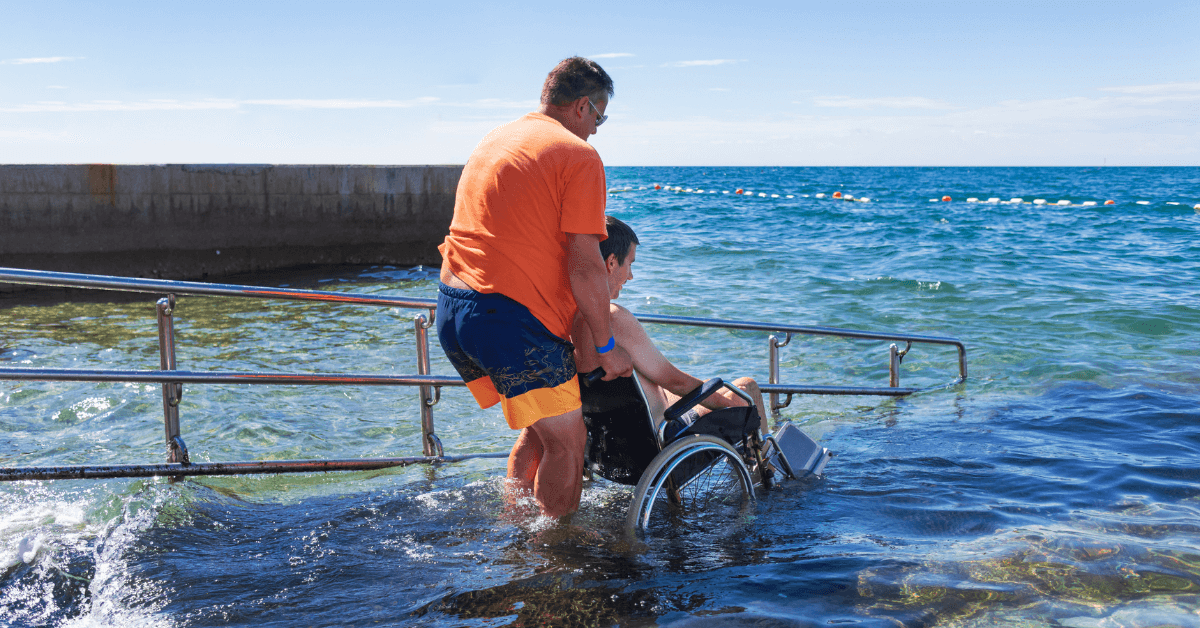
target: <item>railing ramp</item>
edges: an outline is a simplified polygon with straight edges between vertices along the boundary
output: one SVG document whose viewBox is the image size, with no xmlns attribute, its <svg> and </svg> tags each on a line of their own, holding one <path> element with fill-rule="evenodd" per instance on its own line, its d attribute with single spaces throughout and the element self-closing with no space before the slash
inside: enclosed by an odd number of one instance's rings
<svg viewBox="0 0 1200 628">
<path fill-rule="evenodd" d="M 7 283 L 157 294 L 162 296 L 156 303 L 161 370 L 70 369 L 0 367 L 0 380 L 157 383 L 162 385 L 164 430 L 168 461 L 157 464 L 85 465 L 29 467 L 0 467 L 0 481 L 280 473 L 378 469 L 420 463 L 454 462 L 476 458 L 507 458 L 508 452 L 447 455 L 434 430 L 433 407 L 439 402 L 443 386 L 465 386 L 458 376 L 431 375 L 428 332 L 436 313 L 435 299 L 365 295 L 308 290 L 106 276 L 8 268 L 0 268 L 0 282 Z M 422 456 L 391 458 L 255 461 L 213 463 L 192 462 L 181 432 L 179 410 L 184 384 L 411 386 L 418 388 L 422 433 Z M 293 300 L 424 310 L 413 317 L 418 373 L 392 376 L 345 373 L 300 373 L 195 371 L 179 370 L 176 365 L 174 321 L 178 298 L 183 295 Z M 961 383 L 967 378 L 965 345 L 955 338 L 861 331 L 833 328 L 675 316 L 638 314 L 638 319 L 646 323 L 768 332 L 768 382 L 759 387 L 770 396 L 770 410 L 775 416 L 798 394 L 902 396 Z M 779 382 L 779 352 L 795 334 L 904 342 L 905 349 L 890 345 L 889 387 L 852 387 L 785 384 Z M 899 366 L 914 343 L 952 346 L 957 348 L 959 375 L 946 384 L 929 388 L 904 388 L 899 386 Z"/>
</svg>

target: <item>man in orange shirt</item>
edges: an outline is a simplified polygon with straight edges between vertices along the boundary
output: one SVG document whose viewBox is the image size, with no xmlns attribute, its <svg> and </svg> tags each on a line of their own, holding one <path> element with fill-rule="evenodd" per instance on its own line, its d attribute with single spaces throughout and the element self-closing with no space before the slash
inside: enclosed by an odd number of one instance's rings
<svg viewBox="0 0 1200 628">
<path fill-rule="evenodd" d="M 593 343 L 607 379 L 630 375 L 633 365 L 627 352 L 616 344 L 611 329 L 607 275 L 598 244 L 607 236 L 604 211 L 607 194 L 602 160 L 587 140 L 607 118 L 604 112 L 614 89 L 610 76 L 593 61 L 574 56 L 557 64 L 544 83 L 539 110 L 489 132 L 472 153 L 460 178 L 450 232 L 439 249 L 443 257 L 436 319 L 439 338 L 446 354 L 483 409 L 500 402 L 510 428 L 522 430 L 508 460 L 508 477 L 520 488 L 531 489 L 544 514 L 560 518 L 578 509 L 586 438 L 570 333 L 576 311 L 587 321 L 592 336 L 573 340 Z"/>
</svg>

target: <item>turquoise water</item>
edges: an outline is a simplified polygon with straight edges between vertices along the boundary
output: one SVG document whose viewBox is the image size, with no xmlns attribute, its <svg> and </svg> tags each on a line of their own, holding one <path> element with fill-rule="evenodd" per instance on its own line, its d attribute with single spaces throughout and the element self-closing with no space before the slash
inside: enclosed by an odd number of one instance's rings
<svg viewBox="0 0 1200 628">
<path fill-rule="evenodd" d="M 792 481 L 766 495 L 741 527 L 629 544 L 619 532 L 630 489 L 591 483 L 573 525 L 558 528 L 503 502 L 501 460 L 377 472 L 197 479 L 28 482 L 0 486 L 0 625 L 23 626 L 581 626 L 602 625 L 757 626 L 1200 626 L 1200 212 L 1200 168 L 611 168 L 609 211 L 634 226 L 643 244 L 621 301 L 635 311 L 945 335 L 966 342 L 970 377 L 965 384 L 896 400 L 868 397 L 799 397 L 782 414 L 837 453 L 823 479 Z M 188 386 L 181 407 L 182 432 L 195 460 L 227 460 L 414 455 L 420 451 L 416 392 L 410 389 Z M 178 309 L 180 369 L 415 373 L 411 310 L 184 297 Z M 0 382 L 0 466 L 161 461 L 161 391 L 154 386 Z M 153 297 L 18 304 L 0 309 L 0 364 L 7 366 L 157 368 Z M 785 383 L 886 386 L 888 343 L 799 337 L 782 350 Z M 650 332 L 671 359 L 698 376 L 767 375 L 765 334 L 651 326 Z M 435 296 L 430 269 L 372 268 L 259 277 L 261 283 L 362 293 Z M 496 411 L 479 411 L 462 389 L 446 389 L 435 411 L 438 434 L 450 452 L 506 451 L 513 439 Z M 901 385 L 938 386 L 957 374 L 954 351 L 918 344 L 903 361 Z M 436 351 L 434 373 L 451 373 Z M 835 192 L 870 202 L 829 199 Z"/>
</svg>

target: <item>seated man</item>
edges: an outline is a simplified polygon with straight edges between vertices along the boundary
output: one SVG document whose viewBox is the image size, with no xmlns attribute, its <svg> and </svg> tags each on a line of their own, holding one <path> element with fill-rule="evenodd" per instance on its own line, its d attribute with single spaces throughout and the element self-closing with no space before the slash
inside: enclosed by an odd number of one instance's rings
<svg viewBox="0 0 1200 628">
<path fill-rule="evenodd" d="M 653 344 L 641 324 L 629 310 L 612 302 L 610 306 L 613 335 L 617 344 L 629 353 L 644 389 L 653 416 L 661 423 L 665 409 L 689 392 L 700 386 L 704 382 L 676 368 Z M 638 240 L 631 227 L 611 216 L 606 216 L 608 237 L 599 244 L 606 265 L 610 299 L 616 299 L 626 281 L 632 278 L 631 266 L 635 259 Z M 746 406 L 745 400 L 726 389 L 721 389 L 693 410 L 689 422 L 715 409 Z M 755 399 L 763 434 L 770 433 L 761 391 L 753 378 L 743 377 L 731 382 Z M 599 366 L 599 359 L 591 341 L 575 342 L 576 367 L 579 373 L 588 373 Z M 576 315 L 572 331 L 572 338 L 591 339 L 590 330 L 582 316 Z"/>
</svg>

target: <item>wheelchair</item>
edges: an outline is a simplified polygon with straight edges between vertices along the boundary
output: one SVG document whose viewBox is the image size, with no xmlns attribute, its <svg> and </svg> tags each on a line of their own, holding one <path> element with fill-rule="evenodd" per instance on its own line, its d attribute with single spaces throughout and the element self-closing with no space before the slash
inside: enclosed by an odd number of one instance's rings
<svg viewBox="0 0 1200 628">
<path fill-rule="evenodd" d="M 603 372 L 599 370 L 580 376 L 583 415 L 588 437 L 584 471 L 589 478 L 597 475 L 613 482 L 635 487 L 625 523 L 628 530 L 645 533 L 652 527 L 699 525 L 713 517 L 722 517 L 754 505 L 756 486 L 772 487 L 777 471 L 788 477 L 819 476 L 832 455 L 788 421 L 773 434 L 761 434 L 759 416 L 753 399 L 745 392 L 719 378 L 712 378 L 665 410 L 663 423 L 656 425 L 637 375 L 602 381 Z M 719 409 L 694 419 L 689 411 L 722 388 L 727 388 L 747 402 L 745 407 Z"/>
</svg>

